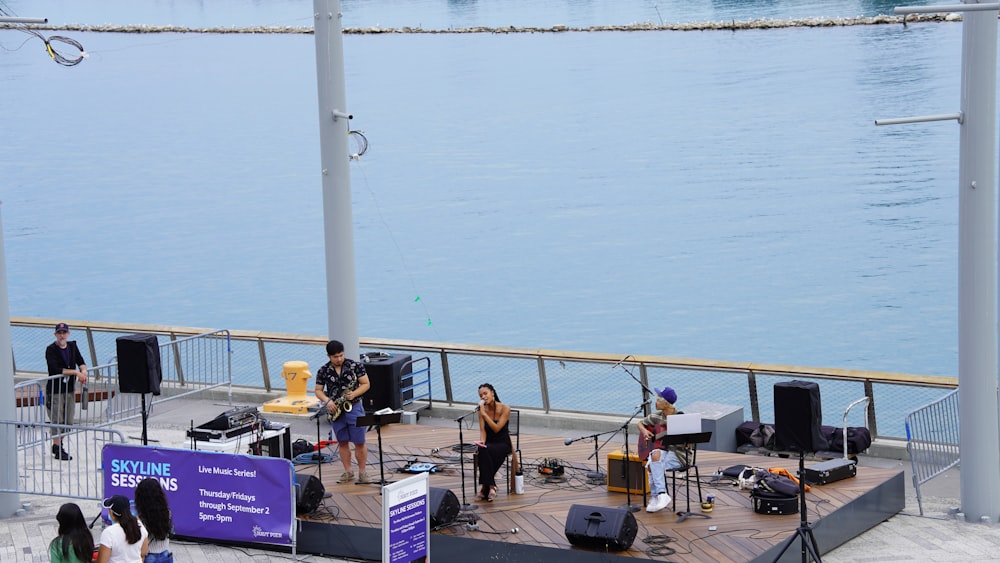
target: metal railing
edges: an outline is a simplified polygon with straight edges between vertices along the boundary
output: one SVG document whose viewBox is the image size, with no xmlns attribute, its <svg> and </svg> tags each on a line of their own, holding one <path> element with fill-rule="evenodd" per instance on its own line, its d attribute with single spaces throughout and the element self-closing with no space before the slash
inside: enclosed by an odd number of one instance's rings
<svg viewBox="0 0 1000 563">
<path fill-rule="evenodd" d="M 479 383 L 494 382 L 505 402 L 515 407 L 553 413 L 629 415 L 637 404 L 650 399 L 633 378 L 649 388 L 668 385 L 679 391 L 681 404 L 704 401 L 743 407 L 746 419 L 761 421 L 772 419 L 773 407 L 772 384 L 793 379 L 821 382 L 824 424 L 838 426 L 844 406 L 860 395 L 868 398 L 867 408 L 851 415 L 851 426 L 867 426 L 875 438 L 905 438 L 904 417 L 912 410 L 937 399 L 957 387 L 957 378 L 855 370 L 805 367 L 747 362 L 732 362 L 648 356 L 613 354 L 557 351 L 363 337 L 360 342 L 363 351 L 418 352 L 428 356 L 428 399 L 431 389 L 442 390 L 444 397 L 432 397 L 449 405 L 475 404 Z M 233 330 L 229 333 L 234 385 L 274 391 L 270 373 L 280 373 L 284 361 L 315 359 L 316 367 L 325 361 L 325 337 Z M 86 339 L 80 349 L 90 351 L 92 363 L 114 355 L 114 337 L 121 334 L 154 333 L 177 339 L 209 332 L 205 329 L 77 321 L 67 321 L 77 334 L 82 330 Z M 20 374 L 45 371 L 43 350 L 52 337 L 52 328 L 59 319 L 13 318 L 11 330 L 16 366 Z"/>
<path fill-rule="evenodd" d="M 959 406 L 957 389 L 936 401 L 910 413 L 905 420 L 907 447 L 912 469 L 912 479 L 916 494 L 920 516 L 924 515 L 922 502 L 921 485 L 959 464 L 960 460 Z"/>
<path fill-rule="evenodd" d="M 0 488 L 0 492 L 11 492 L 99 500 L 103 498 L 104 484 L 101 468 L 101 452 L 104 445 L 111 443 L 124 443 L 125 439 L 121 432 L 108 428 L 58 425 L 42 422 L 0 421 L 0 431 L 16 437 L 18 462 L 17 467 L 17 480 L 0 478 L 0 483 L 17 483 L 16 489 Z M 54 459 L 51 449 L 51 438 L 55 435 L 60 438 L 62 445 L 71 455 L 73 459 L 63 460 Z"/>
<path fill-rule="evenodd" d="M 179 338 L 171 333 L 169 341 L 159 343 L 162 378 L 159 395 L 147 395 L 147 411 L 157 404 L 226 386 L 230 405 L 232 392 L 231 352 L 228 331 L 222 330 Z M 89 369 L 89 380 L 85 389 L 77 389 L 75 425 L 82 427 L 101 427 L 140 417 L 142 413 L 142 394 L 120 392 L 118 362 L 112 361 Z M 46 376 L 15 383 L 15 396 L 18 422 L 22 424 L 36 424 L 46 422 L 48 418 L 45 406 L 45 394 L 48 382 L 60 379 L 64 376 Z M 94 349 L 94 339 L 89 339 L 88 346 Z"/>
</svg>

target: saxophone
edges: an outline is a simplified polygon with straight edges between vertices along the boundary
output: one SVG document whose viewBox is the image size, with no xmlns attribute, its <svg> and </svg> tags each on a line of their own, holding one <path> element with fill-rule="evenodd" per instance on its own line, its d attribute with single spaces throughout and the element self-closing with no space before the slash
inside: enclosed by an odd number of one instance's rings
<svg viewBox="0 0 1000 563">
<path fill-rule="evenodd" d="M 357 389 L 360 384 L 358 379 L 354 379 L 354 381 L 349 385 L 344 390 L 337 398 L 332 400 L 331 403 L 332 408 L 329 407 L 327 417 L 329 422 L 332 422 L 336 420 L 345 412 L 350 412 L 353 406 L 351 401 L 346 398 L 346 394 Z"/>
</svg>

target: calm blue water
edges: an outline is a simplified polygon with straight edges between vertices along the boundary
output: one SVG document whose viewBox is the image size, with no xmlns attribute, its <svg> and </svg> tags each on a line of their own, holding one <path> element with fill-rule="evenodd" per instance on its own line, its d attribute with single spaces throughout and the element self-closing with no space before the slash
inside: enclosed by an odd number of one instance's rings
<svg viewBox="0 0 1000 563">
<path fill-rule="evenodd" d="M 346 36 L 348 109 L 371 143 L 368 154 L 352 166 L 361 334 L 368 336 L 955 375 L 958 125 L 945 123 L 875 128 L 874 119 L 958 111 L 961 24 L 729 32 L 703 32 Z M 0 31 L 0 183 L 11 312 L 17 315 L 323 334 L 326 330 L 314 49 L 312 36 L 66 34 L 81 41 L 91 57 L 74 68 L 52 64 L 38 41 L 15 31 Z M 583 2 L 344 1 L 345 26 L 595 25 L 646 21 L 688 21 L 890 13 L 892 3 L 880 2 Z M 0 0 L 9 12 L 64 23 L 136 23 L 190 25 L 310 25 L 312 2 L 93 2 Z"/>
</svg>

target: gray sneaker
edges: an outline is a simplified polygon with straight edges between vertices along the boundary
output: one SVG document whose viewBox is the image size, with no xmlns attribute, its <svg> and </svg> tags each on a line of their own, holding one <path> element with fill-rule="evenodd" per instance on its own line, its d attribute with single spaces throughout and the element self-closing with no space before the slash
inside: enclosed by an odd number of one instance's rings
<svg viewBox="0 0 1000 563">
<path fill-rule="evenodd" d="M 359 475 L 357 483 L 362 484 L 368 484 L 372 483 L 372 481 L 367 472 L 363 472 Z"/>
<path fill-rule="evenodd" d="M 354 473 L 351 471 L 347 471 L 342 474 L 340 478 L 337 482 L 339 484 L 343 484 L 350 483 L 354 481 Z"/>
</svg>

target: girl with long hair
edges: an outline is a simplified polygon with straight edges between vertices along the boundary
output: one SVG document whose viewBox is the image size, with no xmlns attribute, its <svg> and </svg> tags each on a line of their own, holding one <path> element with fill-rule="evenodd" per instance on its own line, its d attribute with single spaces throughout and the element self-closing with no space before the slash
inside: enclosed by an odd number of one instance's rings
<svg viewBox="0 0 1000 563">
<path fill-rule="evenodd" d="M 102 531 L 97 562 L 102 563 L 142 563 L 143 559 L 148 552 L 148 533 L 144 526 L 132 515 L 129 501 L 124 495 L 115 495 L 103 502 L 108 511 L 109 516 L 113 524 Z"/>
<path fill-rule="evenodd" d="M 91 563 L 94 549 L 94 541 L 81 510 L 76 503 L 66 503 L 61 506 L 56 517 L 58 524 L 58 536 L 49 543 L 49 555 L 51 563 Z"/>
<path fill-rule="evenodd" d="M 477 500 L 490 502 L 495 499 L 497 492 L 495 476 L 506 457 L 512 453 L 512 445 L 509 431 L 510 407 L 500 402 L 495 388 L 490 383 L 484 383 L 477 388 L 480 399 L 479 410 L 480 439 L 476 444 L 478 448 L 477 460 L 479 471 L 481 488 L 476 497 Z"/>
<path fill-rule="evenodd" d="M 135 505 L 138 517 L 149 533 L 148 540 L 148 552 L 144 559 L 144 563 L 173 563 L 173 557 L 169 549 L 169 537 L 173 529 L 171 514 L 165 494 L 158 480 L 153 478 L 146 478 L 139 482 L 135 490 Z"/>
</svg>

